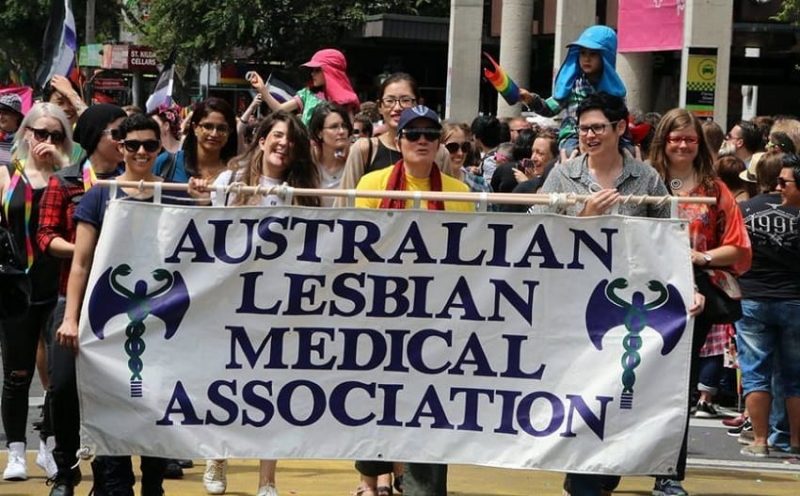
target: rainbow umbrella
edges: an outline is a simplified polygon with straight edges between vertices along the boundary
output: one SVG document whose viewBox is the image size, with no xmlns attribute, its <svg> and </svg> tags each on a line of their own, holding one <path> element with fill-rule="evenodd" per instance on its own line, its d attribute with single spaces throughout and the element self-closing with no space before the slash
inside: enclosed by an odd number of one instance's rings
<svg viewBox="0 0 800 496">
<path fill-rule="evenodd" d="M 484 76 L 503 97 L 509 105 L 513 105 L 520 101 L 519 87 L 507 74 L 503 68 L 487 53 L 482 52 L 494 68 L 484 68 Z"/>
</svg>

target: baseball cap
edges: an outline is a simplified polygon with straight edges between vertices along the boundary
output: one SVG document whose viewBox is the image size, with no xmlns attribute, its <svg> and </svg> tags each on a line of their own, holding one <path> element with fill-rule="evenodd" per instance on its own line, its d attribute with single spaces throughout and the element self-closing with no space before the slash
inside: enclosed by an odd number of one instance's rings
<svg viewBox="0 0 800 496">
<path fill-rule="evenodd" d="M 399 133 L 412 121 L 419 119 L 426 119 L 432 122 L 434 128 L 441 129 L 441 125 L 439 116 L 436 112 L 424 105 L 418 105 L 418 106 L 407 108 L 401 114 L 396 131 Z"/>
<path fill-rule="evenodd" d="M 22 101 L 19 95 L 11 93 L 0 96 L 0 108 L 16 113 L 21 119 L 25 116 L 22 111 Z"/>
</svg>

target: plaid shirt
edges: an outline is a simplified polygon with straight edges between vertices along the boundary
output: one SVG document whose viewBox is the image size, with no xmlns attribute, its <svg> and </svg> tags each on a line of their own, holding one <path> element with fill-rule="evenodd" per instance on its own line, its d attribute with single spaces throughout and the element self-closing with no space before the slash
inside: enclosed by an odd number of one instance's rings
<svg viewBox="0 0 800 496">
<path fill-rule="evenodd" d="M 558 137 L 560 146 L 564 140 L 571 138 L 577 138 L 577 119 L 576 114 L 578 105 L 589 95 L 596 93 L 596 90 L 587 77 L 583 74 L 576 79 L 572 90 L 566 99 L 559 101 L 552 97 L 545 100 L 537 95 L 534 99 L 532 106 L 533 110 L 538 114 L 549 117 L 562 114 L 561 124 Z"/>
<path fill-rule="evenodd" d="M 39 249 L 45 254 L 51 242 L 56 238 L 62 238 L 71 243 L 75 242 L 76 226 L 73 216 L 76 207 L 84 193 L 84 189 L 80 165 L 76 164 L 60 171 L 51 177 L 40 203 L 39 222 L 36 238 Z M 65 296 L 71 264 L 71 258 L 62 259 L 59 280 L 59 295 Z"/>
</svg>

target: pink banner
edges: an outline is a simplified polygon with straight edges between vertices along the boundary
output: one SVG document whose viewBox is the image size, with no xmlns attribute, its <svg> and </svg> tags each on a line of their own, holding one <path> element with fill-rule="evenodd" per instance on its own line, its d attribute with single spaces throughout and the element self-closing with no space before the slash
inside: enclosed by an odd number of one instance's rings
<svg viewBox="0 0 800 496">
<path fill-rule="evenodd" d="M 683 42 L 684 15 L 686 0 L 619 0 L 618 21 L 618 52 L 631 52 L 681 50 Z"/>
<path fill-rule="evenodd" d="M 26 86 L 24 87 L 12 87 L 0 88 L 0 95 L 9 93 L 13 93 L 17 94 L 21 97 L 22 103 L 22 110 L 23 114 L 27 114 L 27 111 L 31 108 L 33 101 L 33 92 L 32 88 Z"/>
</svg>

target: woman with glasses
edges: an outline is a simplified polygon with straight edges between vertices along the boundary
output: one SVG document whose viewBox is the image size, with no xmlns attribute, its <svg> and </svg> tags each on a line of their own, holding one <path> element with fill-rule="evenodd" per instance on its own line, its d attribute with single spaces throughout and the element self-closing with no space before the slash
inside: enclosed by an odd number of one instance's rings
<svg viewBox="0 0 800 496">
<path fill-rule="evenodd" d="M 320 176 L 320 187 L 324 189 L 338 189 L 340 185 L 347 155 L 350 148 L 350 135 L 352 128 L 349 116 L 343 108 L 325 101 L 316 108 L 311 118 L 308 129 L 312 145 L 312 154 Z M 334 206 L 334 197 L 321 197 L 322 206 Z"/>
<path fill-rule="evenodd" d="M 211 181 L 226 168 L 227 161 L 237 153 L 237 139 L 235 129 L 235 115 L 231 106 L 222 99 L 211 97 L 195 105 L 191 117 L 182 147 L 175 155 L 163 154 L 157 159 L 153 168 L 154 173 L 169 182 L 187 183 L 190 177 L 204 178 Z"/>
<path fill-rule="evenodd" d="M 722 284 L 730 276 L 739 276 L 749 268 L 752 254 L 749 239 L 736 200 L 728 188 L 715 174 L 710 151 L 706 142 L 699 119 L 687 110 L 678 108 L 667 112 L 657 126 L 650 153 L 650 162 L 660 174 L 672 195 L 684 197 L 714 197 L 718 200 L 714 206 L 696 203 L 683 203 L 679 205 L 679 216 L 688 221 L 691 250 L 691 261 L 695 269 L 695 277 L 710 277 L 712 284 Z M 706 313 L 700 313 L 695 321 L 692 345 L 690 376 L 690 387 L 695 388 L 698 383 L 699 369 L 698 365 L 700 349 L 704 344 L 712 325 L 719 322 L 710 321 Z M 657 478 L 656 486 L 679 486 L 685 476 L 686 453 L 686 437 L 684 439 L 675 479 Z M 698 403 L 698 408 L 705 406 Z"/>
<path fill-rule="evenodd" d="M 310 69 L 310 79 L 308 87 L 302 89 L 291 99 L 282 103 L 275 99 L 269 91 L 269 81 L 264 82 L 260 75 L 254 71 L 247 74 L 249 81 L 272 111 L 283 110 L 289 112 L 300 112 L 302 123 L 308 125 L 314 110 L 321 102 L 328 101 L 344 107 L 351 116 L 359 111 L 359 102 L 346 74 L 347 64 L 345 57 L 338 49 L 323 49 L 316 52 L 309 61 L 301 65 Z"/>
<path fill-rule="evenodd" d="M 14 150 L 10 164 L 0 167 L 0 224 L 12 233 L 21 267 L 27 271 L 31 285 L 30 305 L 27 312 L 0 321 L 0 349 L 2 349 L 3 379 L 1 406 L 3 429 L 6 434 L 8 450 L 8 463 L 3 475 L 4 480 L 27 480 L 27 468 L 25 454 L 29 390 L 34 372 L 38 342 L 55 305 L 58 292 L 58 261 L 39 250 L 36 237 L 39 220 L 39 204 L 51 176 L 62 167 L 68 165 L 73 145 L 72 128 L 65 113 L 54 103 L 35 104 L 22 121 L 14 139 Z M 37 463 L 45 469 L 48 477 L 54 476 L 57 469 L 51 454 L 46 449 L 37 459 Z"/>
<path fill-rule="evenodd" d="M 397 136 L 397 126 L 403 111 L 416 105 L 419 96 L 417 83 L 411 75 L 404 73 L 394 73 L 384 80 L 380 87 L 378 103 L 378 110 L 386 127 L 386 131 L 376 138 L 364 139 L 357 140 L 352 146 L 346 163 L 341 185 L 342 189 L 354 189 L 363 175 L 393 165 L 401 158 L 401 154 L 396 144 Z M 444 147 L 439 147 L 436 156 L 435 161 L 444 172 L 450 169 L 449 156 Z M 344 200 L 337 200 L 336 205 L 344 205 Z"/>
</svg>

